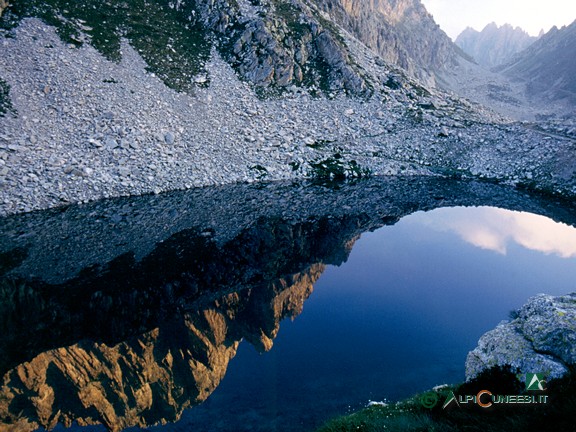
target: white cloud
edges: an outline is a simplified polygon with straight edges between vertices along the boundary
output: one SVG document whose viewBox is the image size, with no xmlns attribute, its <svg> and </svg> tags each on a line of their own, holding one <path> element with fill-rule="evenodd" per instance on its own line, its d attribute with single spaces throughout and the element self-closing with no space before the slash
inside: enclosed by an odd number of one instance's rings
<svg viewBox="0 0 576 432">
<path fill-rule="evenodd" d="M 559 27 L 572 23 L 576 18 L 576 0 L 549 0 L 545 1 L 525 0 L 421 0 L 440 26 L 451 38 L 455 39 L 462 30 L 469 26 L 479 31 L 492 22 L 502 25 L 506 23 L 522 28 L 535 37 L 543 28 L 545 32 L 555 25 Z"/>
<path fill-rule="evenodd" d="M 576 228 L 554 221 L 546 217 L 529 213 L 512 211 L 490 207 L 466 208 L 458 207 L 438 209 L 425 213 L 421 213 L 414 219 L 419 223 L 424 224 L 438 231 L 446 231 L 456 233 L 465 241 L 475 246 L 503 254 L 507 254 L 507 248 L 511 241 L 528 249 L 548 254 L 555 254 L 564 258 L 571 258 L 576 257 Z"/>
</svg>

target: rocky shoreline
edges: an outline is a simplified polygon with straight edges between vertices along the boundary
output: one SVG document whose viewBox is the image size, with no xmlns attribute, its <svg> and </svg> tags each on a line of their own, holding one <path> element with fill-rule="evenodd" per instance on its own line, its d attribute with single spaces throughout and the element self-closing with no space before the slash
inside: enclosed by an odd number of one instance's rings
<svg viewBox="0 0 576 432">
<path fill-rule="evenodd" d="M 494 329 L 484 334 L 480 339 L 477 347 L 469 353 L 466 362 L 466 374 L 467 380 L 472 379 L 492 367 L 509 365 L 523 374 L 537 372 L 545 374 L 550 379 L 560 378 L 565 375 L 576 362 L 576 292 L 563 296 L 555 297 L 543 294 L 532 298 L 516 313 L 516 317 L 510 321 L 503 321 Z"/>
<path fill-rule="evenodd" d="M 573 158 L 575 140 L 504 121 L 480 107 L 435 91 L 418 94 L 418 85 L 401 76 L 397 86 L 390 86 L 389 80 L 367 98 L 351 97 L 342 92 L 313 96 L 301 88 L 293 87 L 281 96 L 258 97 L 252 86 L 238 79 L 233 69 L 213 50 L 204 75 L 196 76 L 193 92 L 179 93 L 167 87 L 157 76 L 147 71 L 147 64 L 125 40 L 122 44 L 122 60 L 117 63 L 108 60 L 88 44 L 77 47 L 62 42 L 54 28 L 37 19 L 25 19 L 14 29 L 0 34 L 3 60 L 0 66 L 0 76 L 10 87 L 10 99 L 15 112 L 0 117 L 0 216 L 117 196 L 136 195 L 231 183 L 296 179 L 322 176 L 403 175 L 443 175 L 485 178 L 571 196 L 576 194 L 576 163 Z M 393 70 L 377 63 L 366 48 L 350 38 L 346 42 L 357 58 L 365 59 L 361 67 L 372 75 L 393 76 Z"/>
</svg>

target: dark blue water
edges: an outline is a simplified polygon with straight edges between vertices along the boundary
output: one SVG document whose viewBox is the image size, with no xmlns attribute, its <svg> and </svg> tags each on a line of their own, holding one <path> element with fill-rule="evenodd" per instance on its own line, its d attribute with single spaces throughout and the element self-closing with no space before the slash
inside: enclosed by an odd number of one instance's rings
<svg viewBox="0 0 576 432">
<path fill-rule="evenodd" d="M 260 354 L 246 342 L 241 343 L 237 355 L 230 363 L 225 378 L 206 402 L 185 412 L 180 422 L 150 430 L 239 431 L 310 431 L 328 419 L 363 407 L 370 401 L 395 401 L 444 383 L 463 382 L 466 354 L 475 347 L 481 335 L 509 317 L 510 312 L 522 306 L 528 298 L 539 293 L 559 295 L 573 291 L 576 278 L 576 229 L 539 216 L 484 207 L 480 208 L 454 208 L 415 213 L 397 223 L 363 235 L 356 242 L 347 262 L 338 267 L 329 266 L 318 281 L 300 316 L 292 321 L 284 320 L 270 352 Z"/>
<path fill-rule="evenodd" d="M 303 313 L 292 322 L 284 321 L 271 351 L 260 355 L 247 343 L 242 344 L 222 383 L 205 403 L 184 413 L 182 421 L 167 430 L 228 431 L 266 431 L 311 430 L 332 416 L 344 414 L 366 405 L 370 401 L 398 400 L 443 383 L 457 383 L 464 380 L 464 366 L 467 353 L 475 347 L 480 336 L 494 327 L 533 295 L 540 293 L 559 295 L 573 291 L 576 278 L 576 230 L 542 217 L 488 208 L 453 208 L 417 213 L 405 218 L 395 225 L 364 234 L 356 243 L 347 262 L 339 267 L 328 267 L 305 304 Z"/>
</svg>

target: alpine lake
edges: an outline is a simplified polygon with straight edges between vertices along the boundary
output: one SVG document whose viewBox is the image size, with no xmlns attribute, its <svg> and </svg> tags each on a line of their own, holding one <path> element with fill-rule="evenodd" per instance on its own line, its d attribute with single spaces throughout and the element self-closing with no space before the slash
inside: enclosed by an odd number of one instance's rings
<svg viewBox="0 0 576 432">
<path fill-rule="evenodd" d="M 441 384 L 463 382 L 466 354 L 476 347 L 479 338 L 537 294 L 563 295 L 576 290 L 576 214 L 573 202 L 489 183 L 435 178 L 406 177 L 402 178 L 372 178 L 346 182 L 276 183 L 228 186 L 106 201 L 0 218 L 0 375 L 0 429 L 31 431 L 37 430 L 268 431 L 313 431 L 333 417 L 356 411 L 372 402 L 394 402 Z"/>
</svg>

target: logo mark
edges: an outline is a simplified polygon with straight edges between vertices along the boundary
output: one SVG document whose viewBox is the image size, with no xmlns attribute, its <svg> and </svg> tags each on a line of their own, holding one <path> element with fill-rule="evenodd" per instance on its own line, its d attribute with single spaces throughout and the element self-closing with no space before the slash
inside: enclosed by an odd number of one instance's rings
<svg viewBox="0 0 576 432">
<path fill-rule="evenodd" d="M 443 410 L 444 409 L 454 401 L 458 406 L 459 408 L 460 406 L 456 396 L 452 390 L 450 393 L 450 395 L 446 400 L 443 406 Z"/>
<path fill-rule="evenodd" d="M 433 408 L 437 405 L 438 401 L 439 398 L 437 393 L 435 392 L 427 392 L 420 397 L 420 402 L 422 406 L 428 409 L 432 409 Z"/>
<path fill-rule="evenodd" d="M 546 381 L 544 378 L 544 374 L 540 373 L 526 373 L 526 391 L 541 391 L 546 390 L 545 383 L 546 385 Z"/>
</svg>

